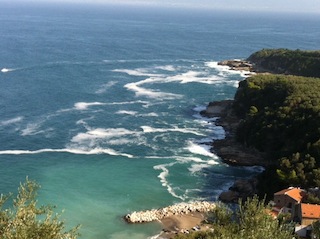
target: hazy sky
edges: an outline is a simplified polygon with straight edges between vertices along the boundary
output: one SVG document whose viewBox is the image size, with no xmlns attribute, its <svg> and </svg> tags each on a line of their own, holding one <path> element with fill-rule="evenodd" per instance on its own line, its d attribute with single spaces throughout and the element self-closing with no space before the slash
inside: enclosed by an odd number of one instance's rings
<svg viewBox="0 0 320 239">
<path fill-rule="evenodd" d="M 178 7 L 199 8 L 226 9 L 250 10 L 267 11 L 273 11 L 306 12 L 313 12 L 320 13 L 320 0 L 254 0 L 10 0 L 10 2 L 43 2 L 41 3 L 50 2 L 62 2 L 83 3 L 90 4 L 94 3 L 105 4 L 148 5 L 160 6 L 169 7 Z M 0 2 L 5 1 L 9 1 L 7 0 L 0 0 Z"/>
</svg>

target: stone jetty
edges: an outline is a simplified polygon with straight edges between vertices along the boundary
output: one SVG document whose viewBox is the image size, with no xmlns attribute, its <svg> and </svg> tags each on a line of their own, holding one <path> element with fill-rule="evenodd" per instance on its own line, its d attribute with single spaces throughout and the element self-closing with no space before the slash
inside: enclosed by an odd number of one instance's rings
<svg viewBox="0 0 320 239">
<path fill-rule="evenodd" d="M 215 208 L 216 204 L 212 202 L 202 201 L 194 201 L 196 202 L 185 203 L 181 203 L 169 206 L 164 208 L 148 210 L 145 211 L 133 212 L 131 214 L 127 214 L 124 218 L 128 223 L 143 223 L 155 221 L 158 221 L 165 218 L 175 215 L 183 215 L 188 214 L 194 212 L 203 212 L 201 213 L 207 212 Z"/>
</svg>

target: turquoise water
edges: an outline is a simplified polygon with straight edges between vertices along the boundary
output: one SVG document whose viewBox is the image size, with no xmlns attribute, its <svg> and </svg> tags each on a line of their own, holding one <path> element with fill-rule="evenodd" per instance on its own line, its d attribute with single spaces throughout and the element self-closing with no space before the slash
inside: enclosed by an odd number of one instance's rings
<svg viewBox="0 0 320 239">
<path fill-rule="evenodd" d="M 198 200 L 216 200 L 220 192 L 230 186 L 235 179 L 255 175 L 261 169 L 249 167 L 231 167 L 223 164 L 215 154 L 210 152 L 206 143 L 224 136 L 224 130 L 214 125 L 214 119 L 202 118 L 198 113 L 212 100 L 232 99 L 239 81 L 245 77 L 244 72 L 233 72 L 217 65 L 217 61 L 232 58 L 246 58 L 253 52 L 262 48 L 281 47 L 307 49 L 318 49 L 320 36 L 320 16 L 314 16 L 259 14 L 247 14 L 224 12 L 175 11 L 167 9 L 140 9 L 62 5 L 50 5 L 24 6 L 6 5 L 0 11 L 1 33 L 0 66 L 0 189 L 2 193 L 15 192 L 19 184 L 27 176 L 38 181 L 42 186 L 39 195 L 40 203 L 57 205 L 67 222 L 68 227 L 81 224 L 82 238 L 90 239 L 103 238 L 145 238 L 158 234 L 161 228 L 157 223 L 145 225 L 126 225 L 121 216 L 133 211 L 160 207 L 183 201 Z"/>
</svg>

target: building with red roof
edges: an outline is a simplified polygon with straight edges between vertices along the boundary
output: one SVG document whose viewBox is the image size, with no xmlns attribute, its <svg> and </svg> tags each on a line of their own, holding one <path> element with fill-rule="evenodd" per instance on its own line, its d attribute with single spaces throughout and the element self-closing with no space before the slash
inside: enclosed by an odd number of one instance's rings
<svg viewBox="0 0 320 239">
<path fill-rule="evenodd" d="M 292 212 L 291 211 L 295 204 L 299 204 L 302 200 L 306 194 L 306 192 L 302 189 L 294 187 L 290 187 L 290 188 L 285 189 L 275 193 L 274 195 L 274 199 L 275 207 L 281 208 L 285 208 L 288 209 L 284 211 L 288 212 Z"/>
<path fill-rule="evenodd" d="M 320 219 L 320 205 L 303 203 L 300 203 L 300 204 L 296 206 L 294 211 L 293 213 L 294 219 L 302 225 L 309 225 L 316 221 Z"/>
</svg>

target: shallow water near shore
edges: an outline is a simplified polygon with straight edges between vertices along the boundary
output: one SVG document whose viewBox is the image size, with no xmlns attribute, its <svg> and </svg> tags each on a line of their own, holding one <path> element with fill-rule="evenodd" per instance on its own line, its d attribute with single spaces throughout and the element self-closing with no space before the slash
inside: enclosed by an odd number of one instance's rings
<svg viewBox="0 0 320 239">
<path fill-rule="evenodd" d="M 320 16 L 298 16 L 252 15 L 216 12 L 195 12 L 191 15 L 178 10 L 152 9 L 114 9 L 89 6 L 84 8 L 67 5 L 55 6 L 13 6 L 0 9 L 1 28 L 0 89 L 1 100 L 0 131 L 0 193 L 16 192 L 20 182 L 25 180 L 26 176 L 40 183 L 39 203 L 57 205 L 57 212 L 62 211 L 68 227 L 81 224 L 81 239 L 125 238 L 143 239 L 160 233 L 161 225 L 157 223 L 145 225 L 127 225 L 121 217 L 130 212 L 161 207 L 184 201 L 201 200 L 216 200 L 219 194 L 230 186 L 235 179 L 254 175 L 260 170 L 250 167 L 233 167 L 222 164 L 219 158 L 209 150 L 208 142 L 224 137 L 224 130 L 214 125 L 214 120 L 201 117 L 199 113 L 210 101 L 232 99 L 239 81 L 245 78 L 245 72 L 233 72 L 216 64 L 219 60 L 248 57 L 251 53 L 262 48 L 285 48 L 315 49 L 319 48 L 320 30 Z"/>
</svg>

